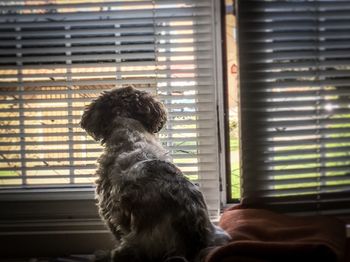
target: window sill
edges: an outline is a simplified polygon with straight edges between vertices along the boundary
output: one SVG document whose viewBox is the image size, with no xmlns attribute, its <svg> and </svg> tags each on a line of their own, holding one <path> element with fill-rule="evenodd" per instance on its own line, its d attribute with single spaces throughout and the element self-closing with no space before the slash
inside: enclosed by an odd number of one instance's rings
<svg viewBox="0 0 350 262">
<path fill-rule="evenodd" d="M 15 257 L 21 256 L 25 257 L 36 256 L 54 256 L 73 253 L 92 253 L 99 249 L 109 249 L 114 246 L 113 237 L 99 217 L 94 197 L 94 188 L 78 188 L 73 190 L 71 189 L 56 189 L 2 190 L 0 193 L 0 209 L 2 210 L 0 214 L 0 241 L 2 248 L 2 252 L 1 257 Z"/>
<path fill-rule="evenodd" d="M 41 201 L 64 200 L 94 200 L 94 188 L 92 187 L 81 188 L 76 188 L 44 188 L 24 189 L 26 190 L 20 189 L 4 189 L 0 190 L 0 202 L 7 201 Z"/>
</svg>

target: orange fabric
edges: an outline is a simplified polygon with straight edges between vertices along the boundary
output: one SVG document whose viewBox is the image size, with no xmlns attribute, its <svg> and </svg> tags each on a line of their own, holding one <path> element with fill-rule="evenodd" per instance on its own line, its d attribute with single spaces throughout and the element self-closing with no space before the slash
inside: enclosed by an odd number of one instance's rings
<svg viewBox="0 0 350 262">
<path fill-rule="evenodd" d="M 220 220 L 219 225 L 229 233 L 232 237 L 232 241 L 226 245 L 215 249 L 210 252 L 206 258 L 206 262 L 292 262 L 330 261 L 344 261 L 345 245 L 346 241 L 345 230 L 345 224 L 335 219 L 323 216 L 307 217 L 297 217 L 284 215 L 261 209 L 249 209 L 234 208 L 225 211 Z"/>
</svg>

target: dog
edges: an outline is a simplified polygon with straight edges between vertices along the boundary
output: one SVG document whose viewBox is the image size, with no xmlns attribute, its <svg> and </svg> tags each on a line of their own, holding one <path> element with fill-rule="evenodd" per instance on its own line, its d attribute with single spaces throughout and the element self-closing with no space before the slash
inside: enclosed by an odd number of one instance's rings
<svg viewBox="0 0 350 262">
<path fill-rule="evenodd" d="M 200 261 L 209 248 L 225 244 L 230 238 L 225 231 L 211 223 L 203 196 L 197 186 L 190 182 L 179 169 L 173 164 L 168 151 L 163 148 L 155 134 L 159 132 L 167 121 L 167 115 L 165 106 L 149 93 L 135 89 L 129 86 L 105 92 L 85 108 L 81 121 L 81 126 L 87 133 L 104 146 L 104 151 L 98 160 L 96 188 L 96 196 L 99 213 L 119 243 L 112 255 L 112 260 L 118 262 Z"/>
</svg>

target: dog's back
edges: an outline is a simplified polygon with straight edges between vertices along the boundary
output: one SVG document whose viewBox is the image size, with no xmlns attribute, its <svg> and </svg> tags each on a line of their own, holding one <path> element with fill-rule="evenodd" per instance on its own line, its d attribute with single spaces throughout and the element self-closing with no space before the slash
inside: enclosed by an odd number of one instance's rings
<svg viewBox="0 0 350 262">
<path fill-rule="evenodd" d="M 159 258 L 163 259 L 168 256 L 183 256 L 189 259 L 193 259 L 200 250 L 208 245 L 211 235 L 211 224 L 209 220 L 205 203 L 203 198 L 197 187 L 188 181 L 183 175 L 180 170 L 171 163 L 159 160 L 147 160 L 136 165 L 131 171 L 131 176 L 136 179 L 133 181 L 125 181 L 125 200 L 126 205 L 129 207 L 132 214 L 137 237 L 142 236 L 138 246 L 144 246 L 144 254 L 152 254 L 152 259 Z"/>
<path fill-rule="evenodd" d="M 100 164 L 98 171 L 99 179 L 97 185 L 98 196 L 101 215 L 112 228 L 113 233 L 121 240 L 121 246 L 114 255 L 115 261 L 124 261 L 122 257 L 130 261 L 162 261 L 171 256 L 182 256 L 191 260 L 201 249 L 207 246 L 212 234 L 212 230 L 204 200 L 198 188 L 185 178 L 181 171 L 169 161 L 170 159 L 165 150 L 155 141 L 135 128 L 133 121 L 118 119 L 131 126 L 118 124 L 119 128 L 110 137 L 104 153 L 99 160 Z M 111 141 L 118 142 L 111 145 Z M 122 136 L 126 140 L 121 140 Z"/>
</svg>

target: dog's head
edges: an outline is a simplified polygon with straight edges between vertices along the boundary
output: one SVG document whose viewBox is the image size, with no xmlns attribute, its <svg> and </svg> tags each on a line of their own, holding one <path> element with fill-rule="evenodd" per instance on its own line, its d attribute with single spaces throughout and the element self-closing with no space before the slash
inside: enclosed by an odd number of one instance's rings
<svg viewBox="0 0 350 262">
<path fill-rule="evenodd" d="M 81 127 L 86 130 L 88 134 L 92 136 L 97 141 L 106 140 L 113 130 L 113 122 L 116 117 L 123 117 L 135 119 L 142 123 L 146 130 L 151 133 L 156 133 L 160 131 L 167 119 L 166 109 L 162 103 L 158 101 L 149 93 L 135 89 L 131 87 L 124 87 L 105 92 L 85 108 L 81 121 Z"/>
</svg>

